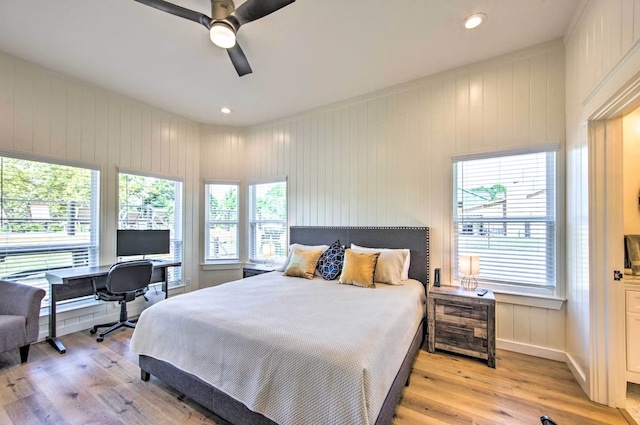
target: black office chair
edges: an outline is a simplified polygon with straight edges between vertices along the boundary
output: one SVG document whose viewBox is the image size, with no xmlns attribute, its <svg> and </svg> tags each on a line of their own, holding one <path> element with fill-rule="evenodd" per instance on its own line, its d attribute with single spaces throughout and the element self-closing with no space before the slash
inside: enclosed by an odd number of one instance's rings
<svg viewBox="0 0 640 425">
<path fill-rule="evenodd" d="M 552 419 L 545 415 L 540 418 L 542 425 L 556 425 L 556 424 Z"/>
<path fill-rule="evenodd" d="M 118 301 L 120 304 L 120 321 L 94 326 L 90 333 L 94 335 L 99 327 L 107 327 L 109 328 L 101 332 L 97 338 L 97 342 L 102 342 L 105 335 L 123 326 L 134 328 L 136 320 L 128 320 L 128 316 L 126 303 L 146 293 L 152 276 L 153 266 L 151 262 L 147 260 L 139 260 L 114 264 L 109 270 L 106 282 L 106 288 L 102 289 L 97 289 L 95 278 L 93 280 L 93 288 L 96 299 L 107 301 Z"/>
</svg>

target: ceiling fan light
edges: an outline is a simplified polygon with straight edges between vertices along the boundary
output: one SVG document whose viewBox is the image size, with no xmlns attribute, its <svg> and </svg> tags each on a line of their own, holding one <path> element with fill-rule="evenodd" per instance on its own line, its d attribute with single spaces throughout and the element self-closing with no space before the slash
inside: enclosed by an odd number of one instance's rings
<svg viewBox="0 0 640 425">
<path fill-rule="evenodd" d="M 473 15 L 472 15 L 465 19 L 464 24 L 465 28 L 468 29 L 472 29 L 476 28 L 481 25 L 481 24 L 487 20 L 487 16 L 483 13 L 478 13 Z"/>
<path fill-rule="evenodd" d="M 234 30 L 227 24 L 223 22 L 214 22 L 211 27 L 210 32 L 210 37 L 213 43 L 222 48 L 228 49 L 233 47 L 236 43 L 236 38 Z"/>
</svg>

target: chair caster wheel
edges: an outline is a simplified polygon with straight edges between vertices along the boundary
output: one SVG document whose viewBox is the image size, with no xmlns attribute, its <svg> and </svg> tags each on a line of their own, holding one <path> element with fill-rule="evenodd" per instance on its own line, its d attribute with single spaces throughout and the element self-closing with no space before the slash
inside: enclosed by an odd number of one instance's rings
<svg viewBox="0 0 640 425">
<path fill-rule="evenodd" d="M 102 343 L 104 339 L 103 337 L 100 337 L 96 338 L 96 341 L 100 343 L 101 341 Z"/>
<path fill-rule="evenodd" d="M 96 333 L 98 331 L 95 329 L 91 329 L 90 331 L 90 335 L 91 333 L 92 335 Z"/>
</svg>

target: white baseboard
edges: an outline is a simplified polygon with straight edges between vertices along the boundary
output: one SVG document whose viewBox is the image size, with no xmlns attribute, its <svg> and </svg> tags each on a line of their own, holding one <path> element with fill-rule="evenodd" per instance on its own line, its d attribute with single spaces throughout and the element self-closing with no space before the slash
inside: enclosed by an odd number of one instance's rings
<svg viewBox="0 0 640 425">
<path fill-rule="evenodd" d="M 528 355 L 562 362 L 566 362 L 565 352 L 559 350 L 516 342 L 507 340 L 497 339 L 496 342 L 496 348 Z"/>
<path fill-rule="evenodd" d="M 581 369 L 575 360 L 570 354 L 563 351 L 511 341 L 496 339 L 496 346 L 497 348 L 538 357 L 562 362 L 566 364 L 572 373 L 578 383 L 587 396 L 590 395 L 588 385 L 584 371 Z"/>
<path fill-rule="evenodd" d="M 569 368 L 572 373 L 574 377 L 585 393 L 589 398 L 591 398 L 588 384 L 585 373 L 575 360 L 569 353 L 565 353 L 565 362 Z"/>
</svg>

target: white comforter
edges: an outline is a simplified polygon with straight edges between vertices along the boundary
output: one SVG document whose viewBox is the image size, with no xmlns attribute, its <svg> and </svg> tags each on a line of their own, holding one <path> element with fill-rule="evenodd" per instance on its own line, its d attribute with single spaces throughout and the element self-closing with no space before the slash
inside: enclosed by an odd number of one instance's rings
<svg viewBox="0 0 640 425">
<path fill-rule="evenodd" d="M 131 341 L 131 350 L 169 363 L 204 380 L 247 406 L 280 424 L 373 424 L 424 314 L 424 288 L 418 281 L 408 281 L 402 286 L 377 285 L 375 290 L 323 281 L 320 277 L 310 280 L 289 277 L 273 272 L 170 298 L 154 305 L 142 313 Z"/>
</svg>

